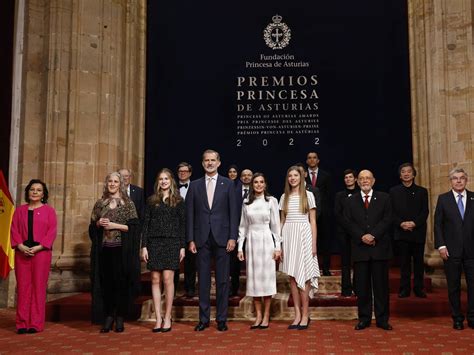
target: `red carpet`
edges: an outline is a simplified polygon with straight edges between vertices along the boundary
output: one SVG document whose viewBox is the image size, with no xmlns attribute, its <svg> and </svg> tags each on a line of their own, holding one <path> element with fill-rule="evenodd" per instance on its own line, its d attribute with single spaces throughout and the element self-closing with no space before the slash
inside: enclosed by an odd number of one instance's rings
<svg viewBox="0 0 474 355">
<path fill-rule="evenodd" d="M 392 317 L 391 322 L 394 327 L 393 331 L 387 332 L 373 326 L 365 330 L 357 332 L 353 329 L 355 321 L 313 321 L 308 331 L 287 331 L 287 322 L 273 322 L 267 330 L 249 331 L 249 322 L 229 322 L 229 332 L 219 333 L 214 324 L 203 332 L 193 332 L 194 323 L 184 322 L 173 324 L 173 331 L 165 334 L 151 334 L 152 323 L 127 322 L 125 333 L 98 334 L 98 326 L 93 326 L 87 321 L 80 320 L 57 323 L 47 322 L 44 332 L 30 335 L 17 335 L 14 331 L 15 310 L 11 309 L 0 309 L 0 350 L 0 354 L 25 353 L 43 353 L 52 354 L 75 353 L 100 354 L 107 353 L 138 354 L 152 353 L 169 354 L 199 353 L 224 354 L 228 353 L 265 354 L 279 353 L 288 354 L 310 353 L 325 354 L 474 354 L 474 330 L 468 328 L 462 331 L 451 330 L 451 317 Z"/>
</svg>

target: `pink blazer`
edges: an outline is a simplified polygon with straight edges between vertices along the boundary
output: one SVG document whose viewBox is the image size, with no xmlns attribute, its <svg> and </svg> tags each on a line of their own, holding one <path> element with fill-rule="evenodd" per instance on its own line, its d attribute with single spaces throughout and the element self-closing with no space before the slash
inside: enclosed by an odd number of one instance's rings
<svg viewBox="0 0 474 355">
<path fill-rule="evenodd" d="M 56 211 L 50 206 L 46 204 L 34 210 L 33 230 L 34 240 L 42 245 L 45 249 L 51 249 L 57 233 L 57 222 Z M 11 228 L 11 246 L 13 249 L 28 239 L 28 204 L 24 204 L 17 208 L 14 213 Z"/>
</svg>

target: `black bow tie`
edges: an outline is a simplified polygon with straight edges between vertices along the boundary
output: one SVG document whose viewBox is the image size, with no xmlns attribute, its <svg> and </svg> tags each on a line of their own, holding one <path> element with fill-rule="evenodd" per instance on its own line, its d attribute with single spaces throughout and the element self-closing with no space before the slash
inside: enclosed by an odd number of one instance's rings
<svg viewBox="0 0 474 355">
<path fill-rule="evenodd" d="M 184 183 L 186 184 L 178 184 L 178 187 L 179 189 L 183 187 L 187 188 L 188 187 L 188 183 Z"/>
</svg>

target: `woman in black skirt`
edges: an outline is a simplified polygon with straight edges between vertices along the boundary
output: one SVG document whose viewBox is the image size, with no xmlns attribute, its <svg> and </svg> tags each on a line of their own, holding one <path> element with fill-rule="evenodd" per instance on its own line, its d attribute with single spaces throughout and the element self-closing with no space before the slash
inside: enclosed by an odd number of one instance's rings
<svg viewBox="0 0 474 355">
<path fill-rule="evenodd" d="M 171 316 L 174 294 L 174 270 L 179 269 L 179 264 L 185 256 L 185 207 L 184 202 L 180 195 L 171 171 L 165 168 L 158 173 L 154 187 L 154 194 L 148 198 L 147 205 L 145 210 L 144 229 L 142 235 L 142 258 L 147 263 L 147 267 L 151 272 L 153 301 L 156 315 L 156 324 L 152 332 L 167 332 L 171 330 Z M 161 284 L 162 280 L 164 285 L 164 292 L 166 296 L 165 318 L 161 318 Z"/>
</svg>

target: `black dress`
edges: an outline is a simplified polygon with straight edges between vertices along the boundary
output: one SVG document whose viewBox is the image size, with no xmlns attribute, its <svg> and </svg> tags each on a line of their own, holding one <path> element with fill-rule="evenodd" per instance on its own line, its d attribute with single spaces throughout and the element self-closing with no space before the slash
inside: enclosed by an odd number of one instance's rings
<svg viewBox="0 0 474 355">
<path fill-rule="evenodd" d="M 164 202 L 157 205 L 147 205 L 145 211 L 144 228 L 142 236 L 142 247 L 146 247 L 148 252 L 149 260 L 147 264 L 147 268 L 152 271 L 165 270 L 175 270 L 179 269 L 179 252 L 181 248 L 185 248 L 185 208 L 184 201 L 180 201 L 174 208 Z"/>
</svg>

